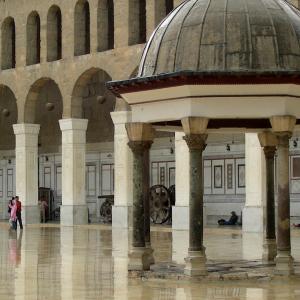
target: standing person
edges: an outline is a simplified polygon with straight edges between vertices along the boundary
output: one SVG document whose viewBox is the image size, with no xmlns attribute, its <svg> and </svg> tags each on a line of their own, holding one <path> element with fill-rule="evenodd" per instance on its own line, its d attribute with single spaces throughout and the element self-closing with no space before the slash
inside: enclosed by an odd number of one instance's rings
<svg viewBox="0 0 300 300">
<path fill-rule="evenodd" d="M 17 220 L 19 223 L 20 228 L 21 230 L 23 229 L 22 218 L 21 213 L 22 209 L 21 202 L 19 200 L 19 196 L 17 196 L 15 197 L 17 208 Z"/>
<path fill-rule="evenodd" d="M 17 230 L 17 206 L 16 199 L 15 199 L 13 200 L 12 201 L 12 205 L 9 205 L 10 209 L 11 209 L 10 214 L 10 221 L 9 219 L 11 226 L 11 228 L 15 230 Z"/>
<path fill-rule="evenodd" d="M 11 207 L 13 206 L 14 197 L 13 196 L 11 200 L 9 200 L 8 207 L 8 213 L 10 216 L 11 211 Z"/>
<path fill-rule="evenodd" d="M 46 198 L 43 198 L 39 200 L 40 213 L 41 223 L 46 223 L 46 209 L 48 208 L 48 204 L 46 200 L 44 199 Z"/>
</svg>

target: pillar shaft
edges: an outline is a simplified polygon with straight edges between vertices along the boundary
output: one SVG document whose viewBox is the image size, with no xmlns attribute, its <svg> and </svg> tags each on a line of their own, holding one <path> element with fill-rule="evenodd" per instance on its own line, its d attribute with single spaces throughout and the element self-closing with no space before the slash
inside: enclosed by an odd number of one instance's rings
<svg viewBox="0 0 300 300">
<path fill-rule="evenodd" d="M 153 130 L 151 124 L 141 123 L 127 123 L 126 127 L 129 140 L 128 144 L 132 151 L 133 155 L 133 207 L 132 211 L 133 213 L 132 220 L 133 225 L 132 236 L 132 246 L 129 252 L 129 264 L 128 266 L 129 270 L 149 270 L 151 265 L 154 261 L 152 254 L 153 251 L 150 244 L 150 229 L 149 206 L 149 151 L 153 141 Z"/>
<path fill-rule="evenodd" d="M 264 226 L 264 234 L 263 252 L 262 259 L 268 261 L 273 261 L 277 254 L 276 238 L 275 227 L 275 208 L 274 185 L 274 160 L 276 149 L 278 142 L 276 135 L 269 131 L 264 131 L 260 133 L 259 132 L 258 136 L 260 144 L 263 149 L 266 167 L 265 178 L 266 179 L 264 184 L 265 188 L 266 199 L 265 204 L 265 222 L 263 222 Z M 253 162 L 249 161 L 249 165 Z"/>
<path fill-rule="evenodd" d="M 149 150 L 152 143 L 151 141 L 130 141 L 129 146 L 133 153 L 133 238 L 132 243 L 133 247 L 145 247 L 146 237 L 145 239 L 147 233 L 148 237 L 148 242 L 151 240 L 149 239 L 150 233 L 150 226 L 146 228 L 146 220 L 145 216 L 147 213 L 149 217 L 149 204 L 146 203 L 149 197 L 144 195 L 149 193 L 149 184 L 147 184 L 147 179 L 148 175 L 145 176 L 149 169 L 149 167 L 145 165 L 149 162 Z M 145 206 L 147 206 L 148 210 L 146 213 Z"/>
<path fill-rule="evenodd" d="M 150 172 L 149 168 L 150 162 L 150 149 L 152 142 L 151 142 L 146 145 L 144 153 L 143 166 L 143 192 L 144 200 L 145 228 L 144 226 L 145 234 L 145 242 L 146 246 L 150 246 L 151 244 L 150 231 L 150 201 L 149 197 L 150 183 Z"/>
<path fill-rule="evenodd" d="M 277 137 L 277 178 L 278 192 L 277 199 L 278 197 L 277 222 L 277 255 L 275 260 L 276 264 L 275 273 L 282 275 L 290 275 L 294 273 L 293 260 L 291 253 L 290 226 L 290 202 L 289 179 L 289 140 L 296 124 L 296 117 L 289 115 L 285 115 L 281 116 L 273 116 L 269 119 L 273 130 Z"/>
<path fill-rule="evenodd" d="M 112 209 L 112 228 L 127 228 L 132 225 L 132 219 L 131 215 L 132 205 L 132 177 L 133 163 L 132 152 L 128 145 L 128 138 L 125 126 L 125 124 L 131 121 L 131 112 L 127 111 L 119 111 L 110 113 L 114 124 L 114 198 L 114 205 Z"/>
<path fill-rule="evenodd" d="M 62 195 L 61 218 L 61 224 L 66 225 L 71 225 L 88 224 L 88 212 L 86 203 L 85 186 L 86 137 L 86 132 L 88 121 L 83 119 L 64 119 L 59 121 L 62 134 Z"/>
<path fill-rule="evenodd" d="M 203 179 L 202 156 L 204 150 L 206 146 L 207 135 L 205 134 L 209 120 L 205 117 L 185 117 L 181 121 L 185 135 L 184 139 L 186 142 L 190 152 L 189 167 L 189 244 L 188 257 L 185 258 L 185 263 L 184 274 L 191 276 L 202 276 L 207 274 L 205 248 L 203 245 L 203 231 L 204 227 L 203 212 Z"/>
<path fill-rule="evenodd" d="M 205 135 L 190 134 L 185 136 L 184 138 L 189 148 L 190 154 L 190 188 L 189 211 L 190 216 L 189 221 L 189 251 L 203 251 L 203 182 L 202 159 L 202 154 L 205 148 L 205 141 L 207 136 Z"/>
<path fill-rule="evenodd" d="M 278 143 L 277 159 L 278 171 L 277 175 L 278 181 L 278 215 L 277 238 L 277 244 L 278 250 L 283 251 L 291 251 L 290 230 L 290 205 L 289 182 L 289 140 L 290 136 L 287 134 L 282 134 L 278 136 L 279 145 Z"/>
<path fill-rule="evenodd" d="M 245 158 L 246 172 L 245 176 L 246 180 L 246 198 L 245 205 L 243 211 L 243 232 L 256 232 L 263 233 L 264 229 L 264 206 L 266 194 L 265 187 L 266 189 L 266 163 L 264 154 L 260 143 L 259 138 L 257 133 L 245 133 Z"/>
<path fill-rule="evenodd" d="M 264 146 L 264 150 L 266 161 L 266 190 L 267 194 L 266 205 L 266 239 L 275 239 L 276 237 L 275 222 L 275 206 L 274 187 L 275 189 L 274 182 L 274 160 L 276 149 L 276 147 L 272 146 L 266 146 L 265 148 Z"/>
<path fill-rule="evenodd" d="M 190 181 L 189 170 L 190 154 L 189 149 L 184 139 L 184 133 L 180 132 L 175 132 L 175 149 L 176 171 L 175 179 L 176 195 L 176 201 L 175 206 L 172 207 L 172 229 L 177 230 L 189 230 L 189 194 Z"/>
<path fill-rule="evenodd" d="M 36 124 L 15 124 L 13 127 L 16 138 L 16 192 L 22 204 L 23 208 L 22 212 L 23 214 L 23 220 L 25 224 L 39 223 L 40 219 L 38 205 L 38 137 L 40 125 Z"/>
</svg>

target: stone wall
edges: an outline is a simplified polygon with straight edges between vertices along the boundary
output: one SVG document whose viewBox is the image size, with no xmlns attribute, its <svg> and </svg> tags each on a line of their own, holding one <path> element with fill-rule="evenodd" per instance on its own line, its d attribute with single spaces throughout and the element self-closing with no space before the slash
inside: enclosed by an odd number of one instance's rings
<svg viewBox="0 0 300 300">
<path fill-rule="evenodd" d="M 143 20 L 138 14 L 143 11 L 140 6 L 140 1 L 128 0 L 120 0 L 114 1 L 113 12 L 108 12 L 108 8 L 112 6 L 111 1 L 107 2 L 103 0 L 57 0 L 26 1 L 9 0 L 0 2 L 1 46 L 0 61 L 0 99 L 2 111 L 8 109 L 11 116 L 16 116 L 19 123 L 25 122 L 41 124 L 41 133 L 52 143 L 56 144 L 60 143 L 60 138 L 53 135 L 60 134 L 57 128 L 57 122 L 59 118 L 88 118 L 90 122 L 87 137 L 88 142 L 113 141 L 113 129 L 109 114 L 114 109 L 115 99 L 104 87 L 105 81 L 130 78 L 136 72 L 144 45 L 139 43 L 142 35 L 140 25 Z M 164 16 L 161 10 L 149 5 L 151 1 L 147 1 L 146 11 L 147 27 L 143 29 L 151 33 L 157 24 Z M 12 27 L 13 21 L 15 26 L 15 48 L 7 41 L 13 38 Z M 9 126 L 9 122 L 3 117 L 0 122 L 2 127 Z M 9 103 L 4 105 L 3 99 L 8 90 L 11 97 L 6 98 Z M 13 147 L 13 143 L 7 139 L 7 143 Z M 14 51 L 15 65 L 12 58 Z M 111 37 L 113 28 L 115 36 Z M 113 17 L 114 25 L 110 24 Z M 176 5 L 181 1 L 175 1 Z M 156 21 L 147 22 L 152 19 Z M 52 134 L 51 138 L 48 133 Z"/>
</svg>

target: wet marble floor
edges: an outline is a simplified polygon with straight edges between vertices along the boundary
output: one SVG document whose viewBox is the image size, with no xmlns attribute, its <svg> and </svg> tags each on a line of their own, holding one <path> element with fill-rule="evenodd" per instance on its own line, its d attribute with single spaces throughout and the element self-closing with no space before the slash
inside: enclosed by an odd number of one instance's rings
<svg viewBox="0 0 300 300">
<path fill-rule="evenodd" d="M 107 226 L 95 225 L 72 227 L 62 227 L 58 225 L 28 226 L 21 232 L 16 233 L 9 232 L 7 224 L 0 222 L 0 300 L 21 299 L 39 299 L 63 300 L 76 299 L 80 300 L 91 299 L 124 300 L 131 299 L 156 300 L 219 299 L 234 299 L 273 300 L 300 299 L 300 279 L 278 279 L 271 281 L 243 281 L 191 282 L 171 280 L 145 280 L 128 278 L 127 267 L 127 254 L 130 235 L 126 230 L 113 230 Z M 260 260 L 262 253 L 262 240 L 259 234 L 242 234 L 239 229 L 232 229 L 206 228 L 205 233 L 205 243 L 208 259 L 224 263 L 236 260 Z M 170 262 L 182 264 L 187 251 L 188 236 L 186 231 L 173 231 L 169 228 L 163 227 L 153 227 L 151 235 L 156 261 L 161 263 Z M 298 264 L 300 261 L 300 230 L 293 230 L 292 236 L 293 256 Z"/>
</svg>

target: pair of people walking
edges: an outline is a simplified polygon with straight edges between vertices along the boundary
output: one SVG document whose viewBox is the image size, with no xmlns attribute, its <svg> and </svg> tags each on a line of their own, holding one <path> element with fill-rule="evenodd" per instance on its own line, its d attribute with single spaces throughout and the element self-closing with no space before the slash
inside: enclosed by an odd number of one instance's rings
<svg viewBox="0 0 300 300">
<path fill-rule="evenodd" d="M 8 210 L 9 215 L 10 213 L 10 217 L 9 221 L 12 229 L 17 230 L 17 223 L 18 221 L 21 230 L 23 229 L 22 218 L 21 214 L 22 208 L 21 203 L 18 196 L 14 196 L 16 197 L 11 197 L 13 198 L 9 201 Z"/>
</svg>

